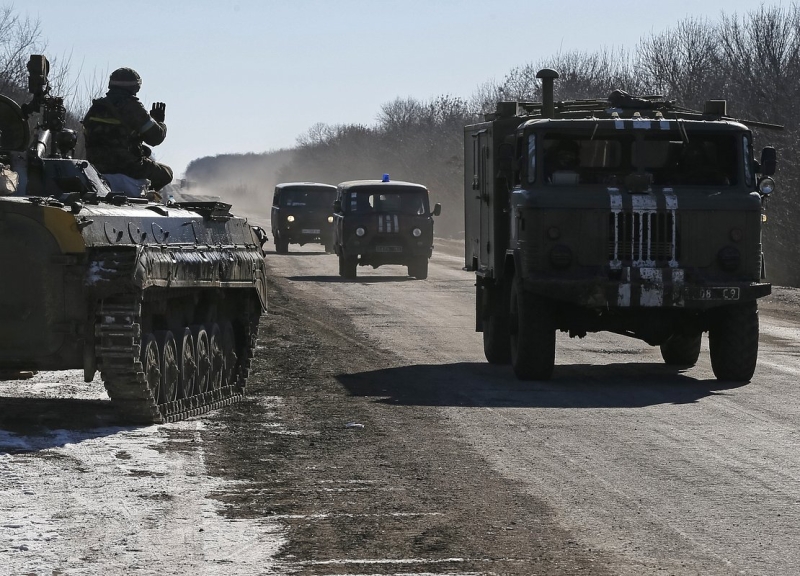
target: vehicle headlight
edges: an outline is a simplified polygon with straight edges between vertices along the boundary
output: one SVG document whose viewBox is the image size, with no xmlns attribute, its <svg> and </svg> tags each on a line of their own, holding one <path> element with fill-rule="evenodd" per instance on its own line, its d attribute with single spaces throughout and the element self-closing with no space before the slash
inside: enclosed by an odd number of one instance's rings
<svg viewBox="0 0 800 576">
<path fill-rule="evenodd" d="M 361 227 L 358 227 L 355 232 L 358 237 L 362 237 L 364 236 L 366 232 L 365 228 Z"/>
<path fill-rule="evenodd" d="M 412 235 L 415 237 L 420 237 L 422 233 L 421 229 L 417 228 L 414 228 L 412 231 Z"/>
<path fill-rule="evenodd" d="M 288 217 L 287 215 L 287 221 L 290 222 L 294 222 L 295 219 L 293 215 L 289 215 Z"/>
<path fill-rule="evenodd" d="M 760 180 L 758 185 L 759 193 L 763 196 L 769 196 L 773 192 L 775 187 L 775 183 L 773 179 L 769 177 L 767 177 Z"/>
<path fill-rule="evenodd" d="M 327 221 L 330 223 L 332 223 L 334 220 L 333 216 L 328 216 Z"/>
</svg>

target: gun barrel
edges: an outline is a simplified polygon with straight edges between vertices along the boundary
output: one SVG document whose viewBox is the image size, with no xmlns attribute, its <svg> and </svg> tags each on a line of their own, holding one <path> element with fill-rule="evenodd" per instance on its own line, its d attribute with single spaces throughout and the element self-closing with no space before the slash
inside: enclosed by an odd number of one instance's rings
<svg viewBox="0 0 800 576">
<path fill-rule="evenodd" d="M 51 139 L 51 134 L 50 130 L 37 130 L 31 145 L 28 150 L 29 158 L 31 160 L 40 160 L 46 157 L 47 152 Z"/>
</svg>

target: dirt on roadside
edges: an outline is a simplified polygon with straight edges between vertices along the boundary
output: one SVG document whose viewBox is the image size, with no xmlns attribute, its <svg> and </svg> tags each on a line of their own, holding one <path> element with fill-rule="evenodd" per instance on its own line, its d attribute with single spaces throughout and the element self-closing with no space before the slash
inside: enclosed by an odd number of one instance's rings
<svg viewBox="0 0 800 576">
<path fill-rule="evenodd" d="M 322 574 L 462 573 L 523 575 L 610 574 L 608 558 L 583 546 L 555 522 L 549 508 L 491 470 L 454 433 L 422 380 L 390 383 L 357 375 L 402 364 L 392 353 L 371 347 L 337 311 L 289 291 L 287 279 L 270 281 L 270 313 L 262 319 L 258 352 L 252 366 L 248 400 L 214 416 L 207 431 L 208 472 L 242 482 L 240 491 L 216 496 L 226 504 L 229 518 L 278 518 L 287 526 L 288 542 L 280 554 L 287 573 Z M 384 388 L 402 386 L 405 402 Z"/>
</svg>

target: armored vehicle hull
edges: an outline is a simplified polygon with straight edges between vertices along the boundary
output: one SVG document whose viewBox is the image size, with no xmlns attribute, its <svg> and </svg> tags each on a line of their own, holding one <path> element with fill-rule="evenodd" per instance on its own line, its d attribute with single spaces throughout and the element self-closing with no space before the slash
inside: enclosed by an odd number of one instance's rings
<svg viewBox="0 0 800 576">
<path fill-rule="evenodd" d="M 84 205 L 78 210 L 40 197 L 0 197 L 0 242 L 5 248 L 0 254 L 0 368 L 44 370 L 83 368 L 89 380 L 99 368 L 109 395 L 125 416 L 137 421 L 157 422 L 177 419 L 237 398 L 243 391 L 261 312 L 266 308 L 266 274 L 258 238 L 243 218 L 216 217 L 186 208 L 156 204 Z"/>
<path fill-rule="evenodd" d="M 29 150 L 0 150 L 5 195 L 0 195 L 0 348 L 0 369 L 32 370 L 83 369 L 87 382 L 99 371 L 112 402 L 126 420 L 143 423 L 174 421 L 235 401 L 243 395 L 255 344 L 259 318 L 267 304 L 262 232 L 229 212 L 230 206 L 215 200 L 197 199 L 167 205 L 114 192 L 88 162 L 69 158 L 69 135 L 57 131 L 55 140 L 62 144 L 57 151 L 47 152 L 61 104 L 47 95 L 40 78 L 37 106 L 45 105 L 50 124 L 39 125 Z M 0 97 L 0 120 L 22 120 L 22 109 L 6 97 Z"/>
</svg>

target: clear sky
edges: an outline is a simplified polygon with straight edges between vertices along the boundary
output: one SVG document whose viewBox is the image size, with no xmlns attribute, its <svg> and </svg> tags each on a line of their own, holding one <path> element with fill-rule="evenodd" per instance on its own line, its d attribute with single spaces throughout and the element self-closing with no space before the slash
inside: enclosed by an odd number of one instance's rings
<svg viewBox="0 0 800 576">
<path fill-rule="evenodd" d="M 716 22 L 722 12 L 743 14 L 761 6 L 758 0 L 387 0 L 26 0 L 12 4 L 17 12 L 40 20 L 48 56 L 71 57 L 72 69 L 81 73 L 81 85 L 105 86 L 109 72 L 124 65 L 136 69 L 144 80 L 139 96 L 148 108 L 153 101 L 166 101 L 167 140 L 155 150 L 158 159 L 172 166 L 178 177 L 191 160 L 203 156 L 230 153 L 262 152 L 294 146 L 296 138 L 317 122 L 374 124 L 382 103 L 410 96 L 423 101 L 443 93 L 468 99 L 483 82 L 502 79 L 511 68 L 537 61 L 561 51 L 593 51 L 605 47 L 635 48 L 641 37 L 669 28 L 686 17 L 706 17 Z M 766 1 L 767 5 L 780 5 L 780 0 Z"/>
</svg>

